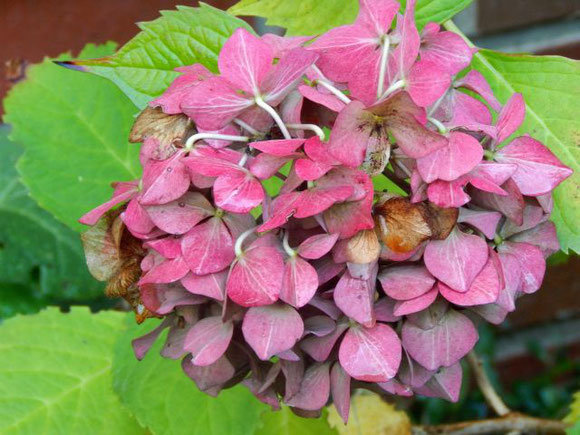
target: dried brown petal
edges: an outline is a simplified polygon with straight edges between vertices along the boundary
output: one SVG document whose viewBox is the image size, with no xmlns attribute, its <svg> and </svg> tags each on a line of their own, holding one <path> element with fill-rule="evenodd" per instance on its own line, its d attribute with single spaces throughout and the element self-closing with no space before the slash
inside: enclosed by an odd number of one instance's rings
<svg viewBox="0 0 580 435">
<path fill-rule="evenodd" d="M 362 230 L 349 240 L 346 249 L 346 255 L 348 262 L 358 264 L 365 264 L 370 263 L 378 259 L 381 248 L 377 236 L 373 230 Z"/>
<path fill-rule="evenodd" d="M 146 107 L 139 115 L 134 123 L 128 141 L 136 143 L 142 142 L 148 138 L 155 138 L 162 147 L 170 147 L 175 143 L 181 141 L 192 126 L 188 117 L 182 114 L 172 115 L 165 114 L 160 108 L 156 108 Z"/>
<path fill-rule="evenodd" d="M 430 226 L 432 233 L 432 238 L 438 240 L 446 239 L 454 227 L 457 221 L 459 212 L 459 208 L 441 208 L 431 203 L 425 203 L 423 209 L 423 213 Z"/>
</svg>

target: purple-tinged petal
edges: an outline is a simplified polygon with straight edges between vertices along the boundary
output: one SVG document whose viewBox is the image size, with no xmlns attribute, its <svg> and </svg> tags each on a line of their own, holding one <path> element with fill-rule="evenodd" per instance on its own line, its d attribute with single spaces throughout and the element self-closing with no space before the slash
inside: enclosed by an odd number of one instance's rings
<svg viewBox="0 0 580 435">
<path fill-rule="evenodd" d="M 418 312 L 425 309 L 431 305 L 436 299 L 439 293 L 438 289 L 435 287 L 424 294 L 412 299 L 403 301 L 397 301 L 394 308 L 394 314 L 397 316 L 402 316 Z"/>
<path fill-rule="evenodd" d="M 348 328 L 348 323 L 344 321 L 339 321 L 336 326 L 336 329 L 331 333 L 322 337 L 313 336 L 303 339 L 299 344 L 300 348 L 316 361 L 323 362 L 327 360 L 336 343 L 342 335 Z"/>
<path fill-rule="evenodd" d="M 457 363 L 449 367 L 446 367 L 433 374 L 433 376 L 422 386 L 414 389 L 416 393 L 429 397 L 437 397 L 445 399 L 452 402 L 458 402 L 461 388 L 462 378 L 462 371 L 461 364 Z"/>
<path fill-rule="evenodd" d="M 515 164 L 517 168 L 512 178 L 523 195 L 534 196 L 542 195 L 550 192 L 573 173 L 571 169 L 562 164 L 558 158 L 544 145 L 538 141 L 528 136 L 523 136 L 515 139 L 496 153 L 496 160 L 501 163 Z"/>
<path fill-rule="evenodd" d="M 378 323 L 373 327 L 368 329 L 357 325 L 351 327 L 343 339 L 339 351 L 339 360 L 341 365 L 350 376 L 361 381 L 374 382 L 385 382 L 394 377 L 400 365 L 402 352 L 401 343 L 395 331 L 387 325 Z"/>
<path fill-rule="evenodd" d="M 147 213 L 155 225 L 162 230 L 170 234 L 183 234 L 187 232 L 200 222 L 213 214 L 213 207 L 205 197 L 200 192 L 188 192 L 180 198 L 168 203 L 161 205 L 146 206 Z"/>
<path fill-rule="evenodd" d="M 246 307 L 258 306 L 271 304 L 277 300 L 281 290 L 284 272 L 284 264 L 281 253 L 275 248 L 267 247 L 257 247 L 246 250 L 234 265 L 229 275 L 226 287 L 228 296 L 239 305 Z"/>
<path fill-rule="evenodd" d="M 488 259 L 488 248 L 485 240 L 477 236 L 463 233 L 456 227 L 445 240 L 440 240 L 430 241 L 425 250 L 424 255 L 425 264 L 430 273 L 453 289 L 460 292 L 464 292 L 468 290 L 476 276 L 480 273 Z"/>
<path fill-rule="evenodd" d="M 348 271 L 344 272 L 334 291 L 334 300 L 337 306 L 342 310 L 344 314 L 361 324 L 371 328 L 375 323 L 375 315 L 373 307 L 376 284 L 375 283 L 378 266 L 375 266 L 373 276 L 367 280 L 361 280 L 352 277 Z"/>
<path fill-rule="evenodd" d="M 381 297 L 374 305 L 374 309 L 377 321 L 384 322 L 396 322 L 400 320 L 400 317 L 394 314 L 394 310 L 396 302 L 395 300 L 388 297 Z"/>
<path fill-rule="evenodd" d="M 407 90 L 415 103 L 421 107 L 426 107 L 436 102 L 445 92 L 449 87 L 451 83 L 451 77 L 448 72 L 442 69 L 436 64 L 430 61 L 422 60 L 414 64 L 409 73 L 407 80 Z"/>
<path fill-rule="evenodd" d="M 417 168 L 421 177 L 425 182 L 430 183 L 438 179 L 448 181 L 452 181 L 469 172 L 479 164 L 483 156 L 483 149 L 479 142 L 473 137 L 467 134 L 459 132 L 450 132 L 448 146 L 439 149 L 424 157 L 417 159 Z"/>
<path fill-rule="evenodd" d="M 545 273 L 546 265 L 542 252 L 539 248 L 528 243 L 504 242 L 498 246 L 498 253 L 503 254 L 512 255 L 519 264 L 521 272 L 521 291 L 528 294 L 537 291 L 540 287 Z"/>
<path fill-rule="evenodd" d="M 413 396 L 413 392 L 409 386 L 404 385 L 400 383 L 397 379 L 394 378 L 386 382 L 379 383 L 377 384 L 380 388 L 389 393 L 394 395 L 398 395 L 404 397 L 409 397 Z"/>
<path fill-rule="evenodd" d="M 479 210 L 474 210 L 461 207 L 459 211 L 458 222 L 468 224 L 482 232 L 488 239 L 492 240 L 496 234 L 497 226 L 502 217 L 501 213 L 495 211 Z"/>
<path fill-rule="evenodd" d="M 477 331 L 471 321 L 464 315 L 450 309 L 433 328 L 425 330 L 408 321 L 403 324 L 402 333 L 402 344 L 411 357 L 424 367 L 430 370 L 435 370 L 442 366 L 447 367 L 454 364 L 471 351 L 478 339 Z"/>
<path fill-rule="evenodd" d="M 403 266 L 396 266 L 385 269 L 377 276 L 385 293 L 392 298 L 398 300 L 407 300 L 415 298 L 424 294 L 431 290 L 436 281 L 424 265 L 405 265 Z"/>
<path fill-rule="evenodd" d="M 491 324 L 498 325 L 504 322 L 509 311 L 500 306 L 496 304 L 488 304 L 470 308 L 470 310 L 474 312 Z"/>
<path fill-rule="evenodd" d="M 174 319 L 173 317 L 166 317 L 157 327 L 146 334 L 140 337 L 136 338 L 132 340 L 132 346 L 135 356 L 138 360 L 142 360 L 164 329 L 170 326 Z"/>
<path fill-rule="evenodd" d="M 335 263 L 330 255 L 313 262 L 313 264 L 316 269 L 318 277 L 319 286 L 321 286 L 340 274 L 345 268 L 344 264 Z"/>
<path fill-rule="evenodd" d="M 235 368 L 225 356 L 220 357 L 219 359 L 212 364 L 204 366 L 196 366 L 191 361 L 191 355 L 182 360 L 182 369 L 194 382 L 199 389 L 204 392 L 215 397 L 217 396 L 223 385 L 235 376 Z"/>
<path fill-rule="evenodd" d="M 405 384 L 413 388 L 421 387 L 431 378 L 434 372 L 428 370 L 410 358 L 405 351 L 397 377 Z"/>
<path fill-rule="evenodd" d="M 349 416 L 351 389 L 350 391 L 351 378 L 342 367 L 338 361 L 333 366 L 330 373 L 330 390 L 333 403 L 337 411 L 346 425 Z"/>
<path fill-rule="evenodd" d="M 242 325 L 242 330 L 245 340 L 252 348 L 261 360 L 267 360 L 276 354 L 286 351 L 292 348 L 301 337 L 304 331 L 304 325 L 301 317 L 295 309 L 285 304 L 275 304 L 270 306 L 253 307 L 248 310 L 244 317 Z"/>
<path fill-rule="evenodd" d="M 233 323 L 230 321 L 226 322 L 222 322 L 221 316 L 213 316 L 202 319 L 193 326 L 188 333 L 183 347 L 192 354 L 192 364 L 199 366 L 206 366 L 215 363 L 226 351 L 230 343 L 233 332 Z"/>
<path fill-rule="evenodd" d="M 523 122 L 524 121 L 526 108 L 523 97 L 520 93 L 515 93 L 510 98 L 506 104 L 499 113 L 496 125 L 497 127 L 497 143 L 501 143 L 518 129 Z"/>
<path fill-rule="evenodd" d="M 299 391 L 288 400 L 285 401 L 287 405 L 301 409 L 314 411 L 319 410 L 325 406 L 329 398 L 330 392 L 330 384 L 329 363 L 324 364 L 318 363 L 310 366 L 305 372 L 301 382 Z"/>
<path fill-rule="evenodd" d="M 234 243 L 228 229 L 221 218 L 213 217 L 207 221 L 196 226 L 185 235 L 182 239 L 182 250 L 184 258 L 192 272 L 198 275 L 202 275 L 221 271 L 228 267 L 235 258 L 234 247 Z"/>
<path fill-rule="evenodd" d="M 296 308 L 299 308 L 307 304 L 315 294 L 318 287 L 318 276 L 316 271 L 313 266 L 306 261 L 299 257 L 295 256 L 290 258 L 286 261 L 282 286 L 280 293 L 280 299 Z"/>
<path fill-rule="evenodd" d="M 516 234 L 535 227 L 542 222 L 547 220 L 548 217 L 539 205 L 527 202 L 524 207 L 522 223 L 520 226 L 510 220 L 506 220 L 503 224 L 499 234 L 504 240 Z"/>
<path fill-rule="evenodd" d="M 475 189 L 470 191 L 474 204 L 490 209 L 498 211 L 505 215 L 509 219 L 518 225 L 523 224 L 523 214 L 525 205 L 524 198 L 515 183 L 511 178 L 500 187 L 508 194 L 506 195 L 501 195 L 485 192 Z"/>
<path fill-rule="evenodd" d="M 324 212 L 324 219 L 328 232 L 332 234 L 338 234 L 341 239 L 350 238 L 360 231 L 374 228 L 374 221 L 371 213 L 372 205 L 372 197 L 370 201 L 366 199 L 358 201 L 354 201 L 336 204 Z"/>
<path fill-rule="evenodd" d="M 304 376 L 304 362 L 301 358 L 296 361 L 292 361 L 282 360 L 280 362 L 281 368 L 285 378 L 285 393 L 284 400 L 288 400 L 299 392 L 301 383 Z"/>
<path fill-rule="evenodd" d="M 193 273 L 188 274 L 180 281 L 183 285 L 190 293 L 209 297 L 219 301 L 224 301 L 225 289 L 228 272 L 227 270 L 222 270 L 224 271 L 202 275 L 197 275 Z"/>
<path fill-rule="evenodd" d="M 555 225 L 551 221 L 546 221 L 533 228 L 526 230 L 511 237 L 509 241 L 528 243 L 537 246 L 542 252 L 545 258 L 546 258 L 558 251 L 560 247 Z"/>
<path fill-rule="evenodd" d="M 333 332 L 336 328 L 336 322 L 331 318 L 327 316 L 323 315 L 319 315 L 315 316 L 309 317 L 304 320 L 304 334 L 312 334 L 318 337 L 322 337 L 327 335 Z"/>
<path fill-rule="evenodd" d="M 468 66 L 471 62 L 473 51 L 458 34 L 448 31 L 445 31 L 425 36 L 425 32 L 423 32 L 423 43 L 421 44 L 420 53 L 421 59 L 432 62 L 452 75 L 456 74 Z"/>
</svg>

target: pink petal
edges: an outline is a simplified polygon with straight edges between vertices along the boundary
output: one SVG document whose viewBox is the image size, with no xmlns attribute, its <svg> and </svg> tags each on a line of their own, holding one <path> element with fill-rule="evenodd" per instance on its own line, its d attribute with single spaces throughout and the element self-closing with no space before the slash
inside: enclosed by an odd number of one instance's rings
<svg viewBox="0 0 580 435">
<path fill-rule="evenodd" d="M 399 79 L 404 78 L 415 62 L 419 53 L 420 43 L 420 38 L 415 23 L 414 11 L 416 0 L 407 0 L 406 7 L 402 20 L 398 20 L 397 25 L 397 30 L 401 41 L 393 53 L 393 57 L 397 59 L 397 64 L 399 68 Z"/>
<path fill-rule="evenodd" d="M 250 161 L 249 166 L 250 172 L 256 177 L 263 180 L 267 179 L 273 176 L 288 162 L 293 158 L 291 157 L 280 157 L 264 153 L 261 153 Z"/>
<path fill-rule="evenodd" d="M 288 400 L 285 401 L 288 405 L 302 409 L 315 411 L 319 410 L 325 406 L 328 400 L 330 393 L 330 386 L 329 363 L 324 364 L 312 364 L 305 372 L 300 387 L 299 391 Z"/>
<path fill-rule="evenodd" d="M 151 205 L 164 204 L 180 198 L 188 189 L 190 185 L 190 181 L 189 174 L 186 167 L 181 160 L 183 156 L 182 152 L 177 152 L 171 157 L 163 161 L 151 161 L 145 166 L 143 174 L 143 189 L 140 199 L 140 203 L 144 205 Z"/>
<path fill-rule="evenodd" d="M 487 304 L 489 305 L 484 305 L 472 307 L 471 310 L 476 313 L 488 322 L 493 324 L 498 325 L 504 322 L 509 311 L 500 306 L 496 304 Z"/>
<path fill-rule="evenodd" d="M 337 276 L 345 269 L 345 265 L 334 262 L 331 256 L 326 256 L 316 261 L 314 261 L 313 264 L 316 268 L 319 282 L 320 287 L 321 286 L 332 279 Z"/>
<path fill-rule="evenodd" d="M 359 26 L 375 31 L 378 35 L 385 34 L 390 31 L 392 22 L 400 6 L 398 2 L 394 0 L 383 0 L 379 1 L 369 0 L 360 0 L 359 13 L 355 22 Z"/>
<path fill-rule="evenodd" d="M 533 293 L 540 288 L 545 273 L 546 265 L 542 252 L 539 248 L 533 245 L 526 243 L 505 242 L 498 246 L 498 253 L 503 254 L 512 255 L 519 265 L 521 272 L 521 289 L 525 294 Z"/>
<path fill-rule="evenodd" d="M 253 142 L 248 145 L 265 153 L 276 156 L 281 157 L 292 155 L 299 147 L 303 145 L 306 139 L 286 139 L 268 140 L 257 142 Z"/>
<path fill-rule="evenodd" d="M 269 45 L 243 28 L 238 28 L 230 38 L 225 43 L 221 50 L 218 61 L 218 66 L 221 74 L 238 88 L 252 95 L 256 95 L 260 87 L 260 84 L 268 73 L 272 66 L 273 56 L 273 50 Z"/>
<path fill-rule="evenodd" d="M 336 204 L 324 212 L 324 221 L 329 233 L 339 234 L 339 238 L 349 238 L 353 236 L 361 230 L 370 229 L 374 228 L 374 221 L 371 213 L 372 201 L 364 200 Z"/>
<path fill-rule="evenodd" d="M 228 297 L 238 304 L 245 307 L 267 305 L 275 302 L 278 298 L 281 290 L 284 272 L 284 263 L 281 254 L 276 248 L 268 247 L 258 247 L 254 248 L 250 247 L 238 260 L 233 267 L 230 273 L 226 286 Z"/>
<path fill-rule="evenodd" d="M 220 315 L 205 318 L 196 323 L 189 331 L 185 340 L 184 348 L 192 354 L 192 364 L 199 366 L 206 366 L 215 363 L 224 354 L 228 347 L 232 337 L 233 331 L 233 323 L 230 321 L 223 323 Z"/>
<path fill-rule="evenodd" d="M 480 273 L 487 261 L 488 257 L 488 249 L 485 240 L 477 236 L 463 233 L 456 227 L 445 240 L 440 240 L 430 241 L 425 250 L 424 255 L 425 264 L 430 273 L 456 291 L 464 292 L 468 290 L 476 276 Z"/>
<path fill-rule="evenodd" d="M 518 93 L 514 93 L 510 98 L 506 104 L 499 113 L 496 125 L 497 127 L 497 144 L 502 142 L 517 130 L 524 121 L 526 108 L 522 95 Z"/>
<path fill-rule="evenodd" d="M 181 103 L 185 96 L 194 88 L 203 81 L 212 76 L 212 73 L 204 66 L 200 64 L 176 68 L 176 71 L 184 73 L 177 77 L 161 96 L 155 99 L 148 104 L 152 107 L 161 107 L 164 113 L 171 114 L 177 114 L 181 113 Z"/>
<path fill-rule="evenodd" d="M 302 319 L 296 310 L 289 306 L 284 304 L 275 304 L 270 306 L 253 307 L 248 310 L 244 317 L 242 325 L 242 331 L 246 341 L 256 353 L 260 359 L 267 360 L 276 354 L 286 351 L 292 348 L 302 335 L 304 330 Z"/>
<path fill-rule="evenodd" d="M 445 92 L 451 84 L 451 77 L 448 72 L 441 68 L 435 63 L 423 59 L 414 64 L 409 73 L 407 80 L 407 90 L 415 103 L 421 107 L 426 107 L 436 102 Z"/>
<path fill-rule="evenodd" d="M 330 388 L 332 400 L 334 405 L 345 424 L 347 423 L 349 414 L 351 390 L 350 391 L 351 378 L 342 367 L 338 361 L 333 366 L 330 373 Z"/>
<path fill-rule="evenodd" d="M 422 386 L 413 389 L 419 394 L 429 397 L 439 397 L 454 402 L 458 402 L 461 389 L 462 377 L 462 371 L 461 364 L 457 363 L 451 366 L 443 368 L 433 375 L 431 379 Z"/>
<path fill-rule="evenodd" d="M 558 158 L 544 145 L 530 137 L 524 136 L 515 139 L 509 144 L 499 150 L 496 154 L 496 158 L 497 162 L 514 164 L 518 167 L 512 177 L 522 194 L 530 196 L 537 196 L 545 194 L 551 191 L 574 172 L 571 169 L 562 164 Z"/>
<path fill-rule="evenodd" d="M 185 235 L 182 240 L 182 250 L 184 258 L 192 272 L 198 275 L 202 275 L 221 271 L 228 267 L 235 258 L 234 249 L 234 243 L 230 234 L 222 219 L 214 217 L 207 221 L 196 226 Z"/>
<path fill-rule="evenodd" d="M 483 75 L 478 70 L 470 70 L 466 75 L 456 82 L 456 87 L 462 87 L 470 90 L 480 95 L 496 112 L 500 112 L 501 106 L 498 100 L 496 99 L 490 86 Z"/>
<path fill-rule="evenodd" d="M 348 328 L 348 323 L 343 321 L 338 321 L 335 331 L 322 337 L 313 336 L 303 339 L 299 344 L 300 348 L 316 361 L 321 362 L 326 361 L 333 349 L 336 343 L 342 335 Z"/>
<path fill-rule="evenodd" d="M 138 187 L 137 182 L 120 182 L 115 185 L 115 189 L 113 193 L 112 199 L 106 202 L 87 213 L 80 218 L 79 222 L 85 225 L 95 225 L 104 214 L 115 206 L 127 201 L 135 196 L 138 192 Z"/>
<path fill-rule="evenodd" d="M 361 381 L 374 382 L 385 382 L 395 376 L 401 361 L 401 343 L 398 336 L 392 328 L 384 324 L 377 323 L 374 327 L 368 329 L 356 325 L 351 327 L 343 339 L 339 351 L 339 360 L 341 365 L 350 376 Z"/>
<path fill-rule="evenodd" d="M 227 269 L 223 271 L 204 275 L 197 275 L 193 273 L 187 274 L 181 281 L 182 285 L 191 293 L 206 296 L 214 299 L 220 301 L 224 300 L 226 282 L 228 273 Z"/>
<path fill-rule="evenodd" d="M 183 159 L 183 163 L 188 167 L 191 172 L 210 177 L 215 177 L 227 174 L 235 173 L 243 169 L 237 163 L 242 157 L 242 153 L 236 152 L 228 152 L 229 150 L 215 150 L 206 146 L 197 148 L 187 157 Z"/>
<path fill-rule="evenodd" d="M 354 168 L 362 164 L 364 160 L 367 146 L 371 138 L 367 129 L 360 129 L 361 119 L 364 115 L 365 104 L 355 100 L 347 105 L 338 115 L 331 133 L 329 145 L 328 149 L 331 155 L 344 165 Z"/>
<path fill-rule="evenodd" d="M 290 258 L 286 261 L 282 286 L 280 293 L 280 299 L 296 308 L 299 308 L 307 304 L 314 295 L 318 287 L 318 278 L 317 273 L 313 266 L 306 261 L 297 256 Z"/>
<path fill-rule="evenodd" d="M 433 328 L 425 330 L 408 321 L 403 324 L 402 333 L 403 346 L 412 358 L 429 370 L 435 370 L 442 366 L 447 367 L 456 363 L 472 349 L 477 341 L 478 335 L 473 323 L 464 315 L 450 309 Z"/>
<path fill-rule="evenodd" d="M 505 196 L 506 192 L 499 186 L 503 185 L 515 172 L 518 166 L 511 164 L 485 163 L 481 163 L 474 168 L 469 174 L 469 182 L 475 187 L 480 190 Z"/>
<path fill-rule="evenodd" d="M 361 280 L 352 277 L 348 271 L 345 271 L 338 283 L 334 291 L 334 300 L 336 304 L 343 312 L 346 315 L 359 323 L 369 327 L 373 326 L 375 322 L 375 315 L 373 307 L 375 291 L 375 283 L 377 266 L 376 265 L 373 276 L 367 280 Z"/>
<path fill-rule="evenodd" d="M 260 204 L 264 198 L 264 191 L 260 182 L 251 174 L 247 171 L 241 170 L 236 172 L 219 176 L 215 182 L 213 188 L 213 194 L 217 206 L 225 210 L 236 213 L 247 213 Z"/>
<path fill-rule="evenodd" d="M 344 102 L 340 100 L 337 96 L 321 92 L 314 87 L 306 85 L 300 85 L 298 88 L 300 94 L 309 100 L 321 105 L 335 112 L 340 112 L 346 106 Z"/>
<path fill-rule="evenodd" d="M 488 239 L 492 240 L 496 234 L 497 226 L 502 217 L 501 213 L 493 211 L 467 209 L 462 207 L 459 211 L 458 222 L 462 223 L 466 223 L 481 231 Z"/>
<path fill-rule="evenodd" d="M 125 211 L 121 215 L 122 220 L 130 231 L 138 233 L 146 234 L 150 232 L 154 229 L 155 225 L 144 207 L 140 204 L 136 198 L 134 198 L 129 202 Z"/>
<path fill-rule="evenodd" d="M 439 292 L 435 286 L 433 289 L 424 294 L 412 299 L 404 301 L 397 301 L 394 308 L 394 314 L 397 316 L 401 316 L 416 313 L 427 308 L 434 302 Z"/>
<path fill-rule="evenodd" d="M 201 193 L 195 192 L 187 192 L 182 197 L 166 204 L 160 205 L 147 206 L 146 209 L 149 216 L 155 225 L 162 230 L 170 234 L 184 234 L 204 219 L 213 214 L 213 207 L 209 202 Z"/>
<path fill-rule="evenodd" d="M 236 371 L 234 367 L 225 356 L 221 356 L 215 363 L 205 366 L 197 366 L 192 363 L 190 357 L 182 359 L 182 369 L 195 383 L 200 390 L 216 397 L 223 385 L 233 377 Z"/>
<path fill-rule="evenodd" d="M 443 31 L 423 38 L 423 43 L 420 50 L 421 59 L 432 62 L 450 74 L 456 74 L 468 66 L 471 62 L 473 51 L 458 34 L 448 31 Z"/>
<path fill-rule="evenodd" d="M 258 232 L 262 232 L 270 230 L 286 224 L 291 217 L 295 214 L 300 204 L 302 197 L 302 192 L 297 192 L 294 191 L 280 194 L 272 203 L 272 213 L 267 221 L 264 222 L 257 230 Z"/>
<path fill-rule="evenodd" d="M 297 248 L 297 253 L 302 257 L 308 259 L 319 259 L 330 251 L 335 244 L 338 238 L 338 234 L 319 234 L 310 237 L 303 241 Z"/>
<path fill-rule="evenodd" d="M 485 192 L 478 190 L 472 190 L 471 194 L 474 204 L 500 212 L 519 226 L 523 223 L 523 213 L 525 205 L 523 197 L 517 186 L 513 180 L 509 178 L 501 187 L 508 195 L 502 195 Z"/>
<path fill-rule="evenodd" d="M 504 240 L 516 234 L 535 227 L 542 222 L 547 220 L 548 216 L 544 214 L 544 210 L 539 205 L 530 203 L 529 202 L 525 204 L 523 215 L 522 224 L 518 225 L 509 220 L 505 221 L 502 226 L 501 230 L 499 234 Z"/>
<path fill-rule="evenodd" d="M 163 257 L 167 259 L 173 259 L 181 256 L 181 239 L 173 236 L 169 236 L 163 238 L 152 240 L 145 243 L 144 246 L 149 249 L 153 249 Z"/>
<path fill-rule="evenodd" d="M 320 163 L 314 161 L 306 158 L 296 160 L 295 165 L 296 174 L 302 179 L 306 181 L 313 181 L 318 179 L 332 169 L 332 166 L 327 165 Z"/>
<path fill-rule="evenodd" d="M 157 265 L 143 276 L 139 281 L 140 285 L 152 283 L 171 283 L 179 280 L 187 274 L 189 270 L 188 266 L 181 256 L 178 258 L 167 260 Z"/>
<path fill-rule="evenodd" d="M 483 155 L 483 149 L 479 142 L 474 138 L 467 134 L 459 132 L 451 132 L 449 136 L 449 142 L 448 146 L 437 150 L 430 154 L 417 160 L 417 167 L 422 179 L 429 184 L 437 179 L 448 181 L 453 181 L 472 170 L 477 164 L 481 162 Z"/>
<path fill-rule="evenodd" d="M 378 277 L 383 289 L 387 295 L 394 299 L 401 300 L 406 300 L 415 298 L 422 295 L 431 290 L 436 281 L 423 265 L 405 265 L 390 267 L 381 272 Z"/>
</svg>

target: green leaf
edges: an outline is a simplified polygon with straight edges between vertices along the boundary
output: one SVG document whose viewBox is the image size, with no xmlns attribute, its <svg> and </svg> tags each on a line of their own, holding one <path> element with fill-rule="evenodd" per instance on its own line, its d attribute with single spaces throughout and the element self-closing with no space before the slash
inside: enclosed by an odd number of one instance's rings
<svg viewBox="0 0 580 435">
<path fill-rule="evenodd" d="M 142 31 L 124 46 L 115 55 L 91 60 L 77 60 L 70 63 L 75 67 L 103 76 L 111 80 L 140 108 L 144 108 L 150 100 L 164 92 L 178 74 L 174 71 L 175 67 L 200 63 L 212 71 L 217 72 L 217 56 L 226 39 L 239 27 L 252 30 L 245 22 L 230 15 L 225 12 L 202 3 L 198 8 L 177 6 L 177 11 L 161 11 L 161 17 L 151 22 L 137 24 Z"/>
<path fill-rule="evenodd" d="M 262 426 L 253 435 L 270 435 L 274 434 L 279 435 L 326 435 L 337 434 L 338 432 L 331 428 L 327 420 L 328 411 L 323 409 L 321 417 L 314 419 L 303 418 L 296 415 L 286 406 L 282 406 L 281 411 L 265 411 L 262 415 Z"/>
<path fill-rule="evenodd" d="M 112 389 L 111 369 L 113 348 L 116 338 L 124 327 L 124 314 L 113 312 L 90 313 L 88 309 L 79 307 L 66 314 L 61 313 L 54 307 L 36 315 L 15 317 L 4 322 L 0 327 L 0 434 L 46 434 L 140 434 L 145 433 L 122 405 Z"/>
<path fill-rule="evenodd" d="M 49 295 L 52 300 L 86 300 L 101 295 L 102 285 L 91 277 L 86 266 L 79 236 L 39 207 L 29 196 L 26 188 L 20 181 L 15 166 L 16 161 L 22 152 L 22 147 L 7 140 L 8 127 L 0 127 L 0 214 L 0 299 L 3 307 L 0 311 L 0 317 L 8 317 L 19 312 L 26 313 L 37 311 Z"/>
<path fill-rule="evenodd" d="M 267 407 L 253 397 L 245 387 L 239 386 L 221 392 L 217 399 L 199 391 L 195 385 L 182 371 L 180 361 L 164 359 L 158 354 L 167 333 L 163 334 L 142 361 L 137 361 L 132 351 L 131 340 L 146 333 L 160 322 L 156 320 L 150 320 L 146 323 L 150 328 L 135 325 L 133 318 L 127 318 L 131 325 L 118 341 L 116 346 L 113 367 L 114 388 L 124 403 L 142 425 L 148 427 L 154 434 L 223 435 L 249 435 L 260 425 L 260 415 Z"/>
<path fill-rule="evenodd" d="M 136 179 L 141 171 L 138 159 L 139 146 L 126 142 L 136 109 L 115 85 L 99 77 L 67 70 L 46 60 L 41 64 L 30 67 L 26 79 L 14 87 L 5 100 L 5 121 L 12 124 L 11 140 L 24 145 L 25 151 L 18 164 L 23 181 L 38 204 L 73 229 L 79 230 L 83 227 L 76 222 L 80 216 L 109 198 L 112 192 L 109 186 L 112 181 Z M 106 47 L 89 46 L 80 54 L 85 56 L 114 50 L 114 44 L 109 43 Z"/>
<path fill-rule="evenodd" d="M 522 93 L 526 103 L 526 119 L 517 133 L 527 133 L 543 143 L 565 164 L 576 172 L 555 190 L 554 195 L 555 206 L 552 218 L 557 228 L 562 250 L 566 252 L 570 249 L 580 253 L 580 119 L 578 115 L 577 104 L 580 93 L 580 62 L 557 56 L 536 56 L 524 54 L 505 54 L 487 50 L 481 50 L 474 56 L 472 67 L 482 73 L 487 79 L 499 101 L 505 103 L 514 92 Z M 446 28 L 461 33 L 452 22 L 447 22 Z"/>
<path fill-rule="evenodd" d="M 247 15 L 265 17 L 267 25 L 278 26 L 288 29 L 286 35 L 316 35 L 338 26 L 352 23 L 355 19 L 358 12 L 358 0 L 243 0 L 233 6 L 228 11 L 235 15 L 242 16 Z M 415 13 L 417 25 L 420 30 L 428 21 L 442 22 L 447 20 L 468 6 L 472 0 L 418 0 Z M 401 1 L 401 8 L 404 9 L 405 2 Z"/>
</svg>

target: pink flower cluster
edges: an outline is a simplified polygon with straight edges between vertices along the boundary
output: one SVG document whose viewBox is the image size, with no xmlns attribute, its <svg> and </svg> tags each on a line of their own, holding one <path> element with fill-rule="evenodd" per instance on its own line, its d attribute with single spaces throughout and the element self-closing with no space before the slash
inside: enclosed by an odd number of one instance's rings
<svg viewBox="0 0 580 435">
<path fill-rule="evenodd" d="M 122 203 L 121 222 L 144 249 L 137 286 L 141 303 L 138 307 L 164 319 L 158 328 L 133 343 L 138 358 L 142 358 L 162 330 L 170 329 L 162 353 L 167 358 L 182 358 L 183 369 L 202 390 L 212 395 L 241 381 L 262 401 L 278 409 L 280 400 L 304 413 L 317 412 L 331 399 L 346 422 L 348 418 L 351 388 L 373 385 L 394 394 L 435 396 L 457 401 L 462 374 L 459 362 L 474 346 L 479 336 L 473 323 L 482 318 L 495 324 L 502 321 L 520 295 L 537 291 L 544 276 L 545 258 L 559 248 L 554 226 L 548 219 L 552 208 L 551 191 L 572 173 L 543 144 L 527 135 L 508 140 L 524 121 L 526 106 L 518 93 L 502 106 L 481 74 L 474 70 L 459 74 L 469 66 L 474 51 L 459 36 L 429 22 L 419 34 L 414 21 L 414 1 L 408 0 L 402 15 L 395 0 L 360 0 L 360 12 L 354 24 L 335 28 L 317 38 L 258 37 L 239 28 L 225 44 L 219 56 L 219 75 L 198 64 L 177 69 L 182 73 L 151 106 L 168 117 L 190 119 L 196 128 L 181 141 L 162 134 L 146 137 L 140 154 L 144 170 L 141 180 L 116 184 L 112 200 L 84 216 L 82 222 L 93 226 L 110 209 Z M 410 194 L 406 198 L 373 189 L 373 177 L 385 173 Z M 452 216 L 447 231 L 434 230 L 440 213 Z M 279 179 L 280 191 L 272 195 L 263 186 Z"/>
</svg>

